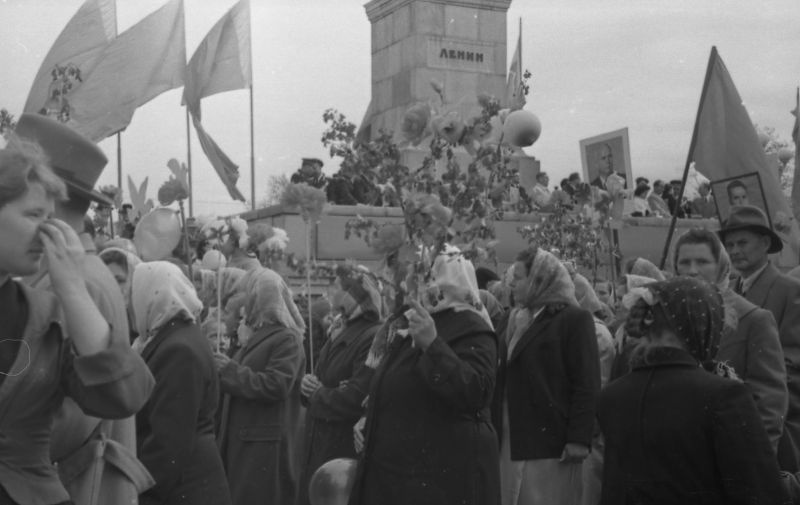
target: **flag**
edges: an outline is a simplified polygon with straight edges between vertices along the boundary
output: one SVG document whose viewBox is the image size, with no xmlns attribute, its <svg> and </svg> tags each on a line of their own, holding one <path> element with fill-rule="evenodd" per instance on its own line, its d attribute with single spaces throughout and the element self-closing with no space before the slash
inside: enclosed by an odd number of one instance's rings
<svg viewBox="0 0 800 505">
<path fill-rule="evenodd" d="M 526 100 L 522 84 L 523 75 L 522 62 L 522 56 L 521 35 L 522 27 L 520 18 L 520 26 L 517 44 L 512 59 L 507 78 L 505 101 L 505 105 L 512 110 L 522 109 L 526 103 Z"/>
<path fill-rule="evenodd" d="M 251 63 L 250 10 L 249 0 L 241 0 L 230 9 L 214 26 L 200 44 L 188 64 L 183 97 L 183 101 L 199 120 L 200 118 L 200 99 L 221 92 L 246 88 L 252 86 Z"/>
<path fill-rule="evenodd" d="M 798 173 L 798 167 L 800 167 L 800 88 L 798 86 L 796 98 L 796 106 L 792 113 L 795 116 L 792 134 L 792 138 L 795 145 L 795 156 L 794 175 L 792 191 L 792 203 L 795 219 L 800 220 L 800 173 Z"/>
<path fill-rule="evenodd" d="M 82 84 L 66 95 L 72 109 L 67 123 L 88 138 L 97 142 L 125 128 L 131 121 L 135 110 L 160 94 L 183 85 L 185 69 L 185 36 L 183 0 L 169 0 L 169 2 L 121 34 L 106 46 L 93 70 L 84 76 Z"/>
<path fill-rule="evenodd" d="M 212 28 L 200 44 L 188 64 L 183 97 L 183 102 L 189 110 L 201 147 L 233 199 L 245 201 L 244 197 L 236 187 L 236 183 L 239 177 L 238 167 L 221 149 L 202 126 L 200 102 L 202 98 L 221 92 L 252 87 L 251 58 L 250 9 L 248 0 L 239 0 Z"/>
<path fill-rule="evenodd" d="M 790 262 L 796 265 L 799 246 L 800 230 L 790 208 L 789 203 L 780 186 L 779 175 L 774 165 L 769 163 L 759 140 L 757 133 L 728 71 L 714 46 L 711 52 L 703 91 L 701 97 L 689 159 L 694 162 L 697 170 L 713 182 L 755 172 L 759 174 L 765 198 L 773 228 L 790 247 L 783 250 L 788 253 L 784 258 L 789 259 L 788 249 L 795 251 Z"/>
<path fill-rule="evenodd" d="M 42 112 L 64 120 L 69 117 L 70 103 L 66 96 L 80 86 L 87 75 L 91 73 L 104 49 L 116 36 L 116 7 L 115 0 L 86 0 L 67 24 L 59 35 L 46 56 L 35 77 L 24 108 L 24 112 L 33 113 Z"/>
</svg>

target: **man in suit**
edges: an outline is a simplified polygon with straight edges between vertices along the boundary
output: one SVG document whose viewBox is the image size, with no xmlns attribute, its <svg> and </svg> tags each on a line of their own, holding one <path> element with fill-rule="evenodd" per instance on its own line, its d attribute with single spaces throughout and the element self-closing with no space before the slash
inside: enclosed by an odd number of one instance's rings
<svg viewBox="0 0 800 505">
<path fill-rule="evenodd" d="M 702 182 L 698 188 L 699 196 L 694 199 L 691 204 L 691 216 L 695 218 L 702 218 L 704 219 L 713 218 L 716 212 L 716 207 L 714 199 L 710 192 L 710 184 L 707 182 Z"/>
<path fill-rule="evenodd" d="M 613 152 L 609 143 L 604 143 L 600 153 L 599 161 L 596 166 L 598 175 L 591 183 L 591 185 L 604 190 L 608 190 L 606 183 L 608 177 L 615 173 L 614 169 L 614 163 Z M 620 173 L 616 173 L 623 181 L 627 180 L 625 174 Z"/>
<path fill-rule="evenodd" d="M 732 206 L 728 219 L 724 222 L 719 234 L 729 254 L 733 266 L 741 276 L 736 281 L 734 290 L 756 305 L 771 311 L 777 323 L 787 371 L 787 386 L 789 394 L 789 406 L 785 421 L 783 434 L 778 447 L 778 456 L 781 469 L 792 472 L 800 471 L 800 373 L 800 281 L 783 274 L 769 261 L 769 254 L 780 252 L 784 246 L 782 240 L 770 227 L 766 216 L 762 210 L 753 205 Z"/>
</svg>

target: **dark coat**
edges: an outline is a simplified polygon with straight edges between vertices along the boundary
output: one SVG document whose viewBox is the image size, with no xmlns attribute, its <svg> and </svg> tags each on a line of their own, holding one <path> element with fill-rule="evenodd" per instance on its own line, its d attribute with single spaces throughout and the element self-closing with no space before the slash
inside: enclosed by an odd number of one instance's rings
<svg viewBox="0 0 800 505">
<path fill-rule="evenodd" d="M 771 312 L 777 322 L 780 340 L 784 355 L 786 366 L 789 401 L 784 427 L 784 431 L 779 446 L 778 455 L 782 469 L 792 472 L 800 471 L 800 281 L 783 274 L 772 264 L 768 264 L 744 295 L 747 300 Z"/>
<path fill-rule="evenodd" d="M 365 448 L 350 501 L 351 505 L 497 505 L 500 499 L 499 478 L 499 456 L 496 436 L 489 420 L 489 409 L 495 379 L 497 346 L 496 336 L 483 319 L 473 312 L 447 310 L 432 315 L 439 335 L 425 352 L 412 347 L 412 338 L 396 336 L 371 382 L 367 415 Z"/>
<path fill-rule="evenodd" d="M 374 318 L 362 317 L 348 323 L 334 342 L 328 340 L 320 352 L 315 374 L 323 386 L 308 399 L 303 398 L 307 408 L 305 423 L 305 437 L 303 467 L 297 504 L 308 505 L 308 485 L 312 475 L 323 464 L 335 458 L 356 458 L 353 440 L 353 427 L 365 411 L 362 404 L 366 396 L 373 370 L 364 364 L 375 333 L 380 326 L 380 321 Z"/>
<path fill-rule="evenodd" d="M 713 375 L 701 369 L 688 352 L 673 347 L 652 350 L 647 365 L 635 365 L 631 373 L 608 385 L 600 394 L 598 418 L 606 443 L 601 505 L 644 504 L 781 504 L 784 500 L 777 463 L 751 394 L 742 383 Z"/>
<path fill-rule="evenodd" d="M 156 386 L 148 402 L 136 417 L 138 455 L 156 481 L 156 485 L 140 496 L 140 505 L 173 504 L 194 504 L 223 505 L 231 503 L 222 463 L 214 439 L 214 417 L 218 402 L 219 388 L 211 347 L 197 325 L 178 319 L 172 319 L 143 349 L 142 356 L 156 379 Z"/>
<path fill-rule="evenodd" d="M 503 390 L 507 399 L 510 433 L 501 436 L 510 436 L 511 460 L 523 460 L 560 458 L 566 443 L 579 443 L 590 447 L 594 428 L 596 400 L 600 387 L 600 373 L 597 341 L 593 316 L 586 310 L 570 305 L 556 312 L 544 310 L 519 340 L 511 356 L 504 365 L 503 379 L 494 401 L 495 419 L 499 418 L 498 411 L 502 408 Z"/>
<path fill-rule="evenodd" d="M 234 354 L 232 360 L 219 371 L 222 390 L 224 394 L 219 437 L 219 447 L 227 474 L 234 505 L 246 505 L 258 503 L 291 505 L 295 499 L 299 473 L 298 445 L 301 440 L 300 382 L 304 372 L 305 358 L 299 335 L 283 326 L 270 326 L 257 330 L 245 345 Z"/>
</svg>

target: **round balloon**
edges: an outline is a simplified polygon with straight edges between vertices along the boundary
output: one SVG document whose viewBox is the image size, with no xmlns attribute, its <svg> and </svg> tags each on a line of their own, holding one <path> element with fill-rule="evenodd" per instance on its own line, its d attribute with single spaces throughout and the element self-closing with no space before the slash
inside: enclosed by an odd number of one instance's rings
<svg viewBox="0 0 800 505">
<path fill-rule="evenodd" d="M 778 158 L 781 163 L 785 164 L 794 157 L 794 151 L 790 148 L 784 147 L 779 150 L 778 154 Z"/>
<path fill-rule="evenodd" d="M 347 505 L 355 478 L 357 463 L 356 459 L 340 458 L 329 461 L 318 468 L 311 478 L 309 486 L 309 499 L 312 505 Z"/>
<path fill-rule="evenodd" d="M 517 110 L 510 113 L 503 124 L 504 140 L 513 146 L 518 147 L 527 147 L 533 145 L 539 137 L 541 132 L 541 124 L 539 120 L 533 113 L 523 110 Z"/>
<path fill-rule="evenodd" d="M 770 140 L 770 136 L 764 132 L 760 131 L 757 133 L 760 144 L 761 142 L 762 147 L 766 146 L 768 144 Z"/>
<path fill-rule="evenodd" d="M 179 243 L 181 238 L 181 226 L 176 211 L 164 207 L 154 209 L 142 217 L 136 227 L 134 234 L 134 243 L 143 261 L 156 261 L 168 258 Z"/>
<path fill-rule="evenodd" d="M 201 268 L 209 270 L 216 271 L 226 266 L 226 259 L 224 255 L 218 250 L 213 249 L 206 252 L 203 257 L 201 263 Z"/>
</svg>

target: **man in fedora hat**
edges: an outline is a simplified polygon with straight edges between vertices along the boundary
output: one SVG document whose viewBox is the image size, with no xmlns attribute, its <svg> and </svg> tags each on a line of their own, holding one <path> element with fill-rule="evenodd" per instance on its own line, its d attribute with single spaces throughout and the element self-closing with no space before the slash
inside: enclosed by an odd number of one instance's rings
<svg viewBox="0 0 800 505">
<path fill-rule="evenodd" d="M 800 393 L 800 281 L 781 273 L 769 260 L 769 254 L 781 252 L 784 243 L 772 229 L 766 215 L 760 208 L 749 205 L 731 206 L 730 214 L 718 233 L 730 257 L 732 264 L 740 276 L 735 283 L 735 291 L 754 304 L 772 312 L 778 325 L 780 340 L 786 364 L 789 405 L 778 450 L 779 464 L 783 470 L 794 472 L 800 470 Z"/>
<path fill-rule="evenodd" d="M 75 403 L 67 399 L 54 423 L 51 438 L 51 460 L 57 464 L 62 481 L 75 505 L 89 505 L 109 503 L 135 503 L 139 493 L 153 484 L 152 478 L 135 456 L 136 447 L 134 418 L 113 421 L 94 418 L 83 413 Z M 15 130 L 17 136 L 38 143 L 47 156 L 54 171 L 67 184 L 68 200 L 56 204 L 56 216 L 69 224 L 78 233 L 87 252 L 94 252 L 94 242 L 84 231 L 84 219 L 92 201 L 108 205 L 114 203 L 93 188 L 107 163 L 107 158 L 96 145 L 67 126 L 53 119 L 37 114 L 22 114 Z M 82 273 L 92 299 L 111 327 L 111 342 L 129 345 L 129 337 L 127 313 L 122 294 L 111 272 L 96 255 L 86 253 Z M 136 369 L 135 373 L 143 374 L 145 387 L 136 393 L 146 399 L 152 390 L 155 381 L 143 361 L 143 368 Z M 50 281 L 45 269 L 31 282 L 35 287 L 49 289 Z"/>
</svg>

